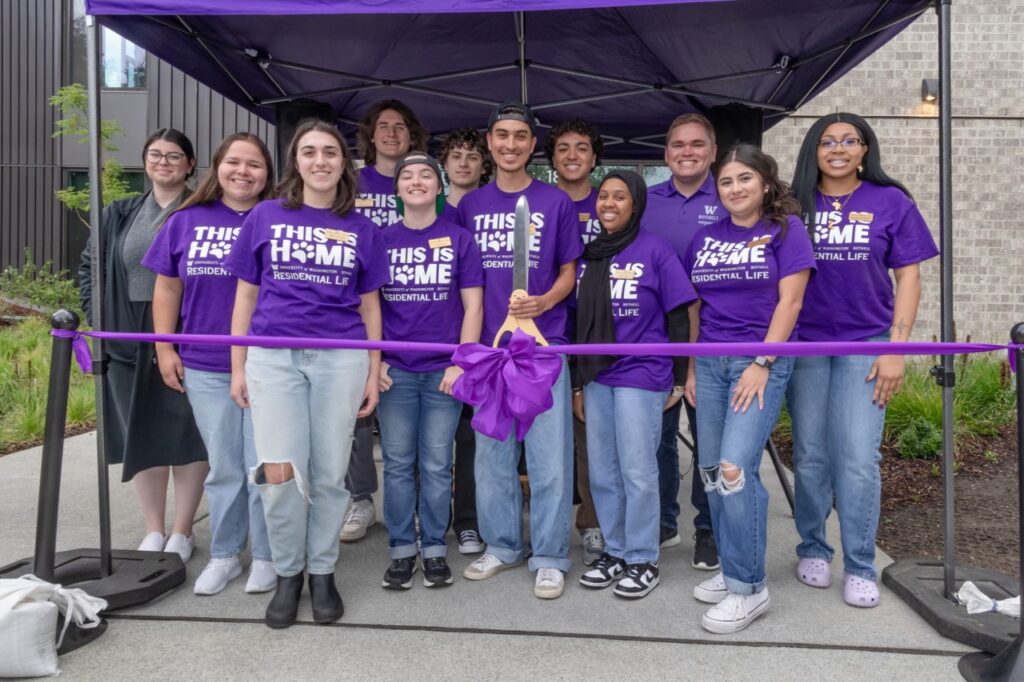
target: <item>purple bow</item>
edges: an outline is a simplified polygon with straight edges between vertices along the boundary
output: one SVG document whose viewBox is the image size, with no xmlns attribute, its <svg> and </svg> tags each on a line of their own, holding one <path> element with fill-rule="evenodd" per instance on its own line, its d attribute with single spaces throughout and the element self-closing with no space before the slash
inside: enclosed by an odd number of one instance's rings
<svg viewBox="0 0 1024 682">
<path fill-rule="evenodd" d="M 51 329 L 51 335 L 55 337 L 68 338 L 72 338 L 72 346 L 75 358 L 83 373 L 91 373 L 92 369 L 92 365 L 91 350 L 85 337 L 77 331 L 58 329 Z"/>
<path fill-rule="evenodd" d="M 553 404 L 551 389 L 559 376 L 564 361 L 559 355 L 551 353 L 535 353 L 536 339 L 516 328 L 507 348 L 492 348 L 478 344 L 461 344 L 452 356 L 453 363 L 465 371 L 453 385 L 453 396 L 479 408 L 471 421 L 475 430 L 496 440 L 503 441 L 507 438 L 514 423 L 517 440 L 523 440 L 538 415 L 551 408 Z"/>
</svg>

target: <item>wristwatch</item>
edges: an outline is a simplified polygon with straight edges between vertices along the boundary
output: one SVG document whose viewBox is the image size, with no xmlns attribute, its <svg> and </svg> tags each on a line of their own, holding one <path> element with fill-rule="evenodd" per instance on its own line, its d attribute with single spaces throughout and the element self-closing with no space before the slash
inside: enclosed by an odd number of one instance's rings
<svg viewBox="0 0 1024 682">
<path fill-rule="evenodd" d="M 758 356 L 753 360 L 753 364 L 754 364 L 766 369 L 770 369 L 774 363 L 774 362 L 765 356 Z"/>
</svg>

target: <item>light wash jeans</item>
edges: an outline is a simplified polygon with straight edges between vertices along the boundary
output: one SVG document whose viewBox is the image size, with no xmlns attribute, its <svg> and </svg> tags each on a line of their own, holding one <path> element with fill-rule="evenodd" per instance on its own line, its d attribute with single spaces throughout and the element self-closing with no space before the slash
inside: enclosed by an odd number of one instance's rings
<svg viewBox="0 0 1024 682">
<path fill-rule="evenodd" d="M 438 387 L 445 371 L 414 373 L 390 366 L 388 373 L 393 382 L 392 386 L 381 394 L 378 408 L 384 467 L 384 492 L 383 509 L 389 536 L 389 551 L 392 559 L 416 556 L 417 550 L 414 516 L 418 510 L 420 525 L 421 551 L 423 558 L 444 557 L 447 549 L 445 539 L 451 510 L 453 443 L 463 403 L 440 391 Z M 419 484 L 417 508 L 417 472 Z"/>
<path fill-rule="evenodd" d="M 339 535 L 351 496 L 344 486 L 356 415 L 361 403 L 369 366 L 368 352 L 359 350 L 314 350 L 252 348 L 247 352 L 246 377 L 252 410 L 258 465 L 250 475 L 259 488 L 264 507 L 275 569 L 280 577 L 291 577 L 307 569 L 310 574 L 329 574 L 334 572 L 339 553 Z M 276 485 L 267 483 L 261 467 L 266 463 L 291 463 L 295 478 Z"/>
<path fill-rule="evenodd" d="M 211 524 L 211 558 L 222 559 L 236 556 L 244 550 L 250 535 L 252 543 L 251 554 L 253 559 L 270 561 L 271 554 L 262 502 L 256 487 L 248 481 L 248 472 L 257 462 L 250 409 L 241 409 L 230 396 L 230 373 L 212 372 L 186 368 L 184 383 L 197 426 L 208 452 L 210 469 L 204 484 Z"/>
<path fill-rule="evenodd" d="M 530 487 L 530 521 L 532 556 L 529 561 L 530 571 L 549 566 L 567 572 L 571 564 L 568 557 L 572 512 L 573 459 L 572 444 L 572 420 L 568 368 L 564 360 L 561 372 L 552 389 L 553 407 L 536 418 L 524 439 Z M 529 552 L 523 534 L 522 493 L 518 475 L 519 445 L 513 432 L 503 441 L 498 441 L 477 432 L 475 470 L 478 520 L 481 536 L 487 544 L 487 552 L 507 563 L 518 562 Z"/>
<path fill-rule="evenodd" d="M 765 565 L 768 494 L 761 481 L 759 471 L 765 444 L 777 419 L 793 364 L 792 357 L 779 357 L 771 368 L 764 394 L 764 409 L 759 409 L 756 397 L 746 412 L 736 412 L 730 405 L 731 396 L 742 373 L 751 365 L 752 357 L 738 356 L 696 357 L 696 383 L 697 429 L 700 437 L 699 458 L 700 472 L 709 496 L 713 529 L 727 590 L 739 594 L 753 594 L 761 591 L 766 584 Z M 738 483 L 728 487 L 719 470 L 720 465 L 729 462 L 742 472 Z"/>
<path fill-rule="evenodd" d="M 590 488 L 608 554 L 630 564 L 657 562 L 659 557 L 659 473 L 657 452 L 662 430 L 662 411 L 668 392 L 658 392 L 634 388 L 605 386 L 595 381 L 587 384 L 584 391 Z"/>
<path fill-rule="evenodd" d="M 879 451 L 886 409 L 871 402 L 876 381 L 865 381 L 876 356 L 797 357 L 787 393 L 787 401 L 793 425 L 793 453 L 795 480 L 795 524 L 801 539 L 796 552 L 802 558 L 818 558 L 831 561 L 835 552 L 826 540 L 826 520 L 832 509 L 834 496 L 839 519 L 845 573 L 874 581 L 877 575 L 874 565 L 876 536 L 879 519 L 881 487 Z"/>
</svg>

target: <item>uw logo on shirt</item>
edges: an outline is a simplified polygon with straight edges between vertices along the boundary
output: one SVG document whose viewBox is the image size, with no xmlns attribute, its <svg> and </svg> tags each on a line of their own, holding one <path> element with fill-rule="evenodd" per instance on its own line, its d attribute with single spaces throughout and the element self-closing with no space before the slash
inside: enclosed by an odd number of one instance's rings
<svg viewBox="0 0 1024 682">
<path fill-rule="evenodd" d="M 703 207 L 703 213 L 698 215 L 698 224 L 702 226 L 716 222 L 719 218 L 717 212 L 719 206 L 716 204 L 705 204 Z"/>
</svg>

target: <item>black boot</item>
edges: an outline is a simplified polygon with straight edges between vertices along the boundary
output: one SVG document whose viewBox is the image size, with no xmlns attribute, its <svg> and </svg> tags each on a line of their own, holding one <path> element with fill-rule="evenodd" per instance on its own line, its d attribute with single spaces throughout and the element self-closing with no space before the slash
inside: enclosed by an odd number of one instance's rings
<svg viewBox="0 0 1024 682">
<path fill-rule="evenodd" d="M 290 627 L 296 620 L 299 601 L 303 586 L 304 578 L 303 573 L 299 573 L 294 576 L 286 577 L 278 576 L 276 590 L 274 596 L 268 605 L 265 616 L 265 622 L 269 627 L 277 629 Z"/>
<path fill-rule="evenodd" d="M 309 574 L 309 588 L 312 606 L 313 618 L 316 623 L 323 624 L 334 622 L 341 618 L 344 612 L 343 603 L 335 584 L 334 573 L 328 574 Z"/>
</svg>

